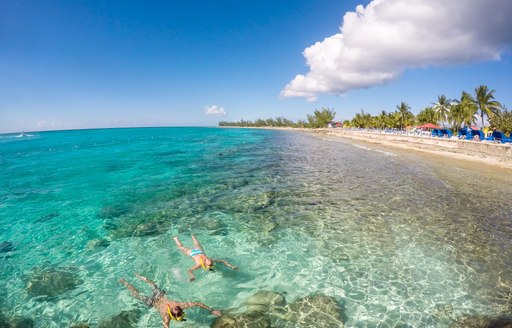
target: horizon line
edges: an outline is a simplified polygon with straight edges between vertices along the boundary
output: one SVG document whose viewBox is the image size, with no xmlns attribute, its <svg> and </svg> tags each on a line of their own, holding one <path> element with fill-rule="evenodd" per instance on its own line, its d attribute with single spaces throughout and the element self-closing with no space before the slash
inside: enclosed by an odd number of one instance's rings
<svg viewBox="0 0 512 328">
<path fill-rule="evenodd" d="M 154 125 L 156 126 L 131 126 L 109 127 L 94 127 L 78 128 L 62 129 L 40 130 L 20 130 L 9 132 L 0 132 L 0 135 L 14 134 L 23 133 L 33 133 L 50 132 L 73 131 L 96 130 L 119 129 L 142 129 L 146 128 L 150 129 L 157 128 L 207 128 L 220 127 L 217 125 L 164 125 L 160 126 Z"/>
</svg>

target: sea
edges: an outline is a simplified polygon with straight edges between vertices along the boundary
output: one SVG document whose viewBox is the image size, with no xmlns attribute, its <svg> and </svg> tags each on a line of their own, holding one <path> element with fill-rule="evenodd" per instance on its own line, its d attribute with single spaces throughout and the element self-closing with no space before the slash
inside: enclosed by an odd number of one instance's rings
<svg viewBox="0 0 512 328">
<path fill-rule="evenodd" d="M 138 273 L 156 282 L 173 301 L 199 301 L 215 309 L 243 313 L 244 302 L 261 290 L 282 294 L 288 303 L 312 295 L 325 295 L 339 303 L 345 327 L 449 327 L 462 318 L 498 317 L 512 313 L 512 171 L 488 165 L 343 140 L 293 131 L 203 127 L 174 127 L 166 128 L 125 128 L 0 134 L 0 322 L 23 321 L 34 327 L 101 326 L 108 318 L 137 309 L 133 327 L 162 327 L 160 315 L 132 296 L 118 280 L 124 278 L 144 294 L 151 295 L 151 288 L 133 274 Z M 196 281 L 190 282 L 186 271 L 194 262 L 178 250 L 172 238 L 177 236 L 187 248 L 192 246 L 191 234 L 196 236 L 208 256 L 235 264 L 240 270 L 233 270 L 218 263 L 214 271 L 195 270 Z M 210 327 L 215 318 L 203 309 L 189 309 L 186 322 L 171 325 L 185 327 Z"/>
</svg>

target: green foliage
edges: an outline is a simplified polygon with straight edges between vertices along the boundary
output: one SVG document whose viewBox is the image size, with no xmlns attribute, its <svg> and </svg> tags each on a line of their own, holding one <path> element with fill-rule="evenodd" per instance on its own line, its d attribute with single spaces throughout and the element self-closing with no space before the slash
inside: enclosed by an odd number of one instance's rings
<svg viewBox="0 0 512 328">
<path fill-rule="evenodd" d="M 397 118 L 399 121 L 400 125 L 400 129 L 402 129 L 414 123 L 414 115 L 412 114 L 410 106 L 407 103 L 403 102 L 395 108 L 397 108 L 397 114 L 398 112 Z"/>
<path fill-rule="evenodd" d="M 499 114 L 495 115 L 491 118 L 490 119 L 491 126 L 497 129 L 502 132 L 507 133 L 512 133 L 512 111 L 507 110 L 509 109 L 504 108 Z"/>
<path fill-rule="evenodd" d="M 438 123 L 442 125 L 446 122 L 449 121 L 451 108 L 452 105 L 450 100 L 448 100 L 446 96 L 442 95 L 438 95 L 438 101 L 437 103 L 433 103 L 433 109 L 436 114 L 435 119 L 436 117 L 436 123 Z"/>
<path fill-rule="evenodd" d="M 454 104 L 451 107 L 449 118 L 452 123 L 452 129 L 456 131 L 463 126 L 469 126 L 476 123 L 476 114 L 478 109 L 476 103 L 474 99 L 471 95 L 464 91 L 463 90 L 460 100 L 456 100 Z"/>
<path fill-rule="evenodd" d="M 361 112 L 356 114 L 350 123 L 350 126 L 360 128 L 369 128 L 374 127 L 372 115 L 365 113 L 363 109 L 361 109 Z"/>
<path fill-rule="evenodd" d="M 484 125 L 484 117 L 485 115 L 490 119 L 495 115 L 499 114 L 501 111 L 501 105 L 498 101 L 494 100 L 494 95 L 495 90 L 489 90 L 486 85 L 482 85 L 475 89 L 476 99 L 477 106 L 480 111 L 481 121 L 482 119 L 482 125 Z"/>
<path fill-rule="evenodd" d="M 265 119 L 260 118 L 253 122 L 251 121 L 242 120 L 235 122 L 220 121 L 218 125 L 222 127 L 230 126 L 235 127 L 280 127 L 309 128 L 322 128 L 327 127 L 328 123 L 333 121 L 335 114 L 334 110 L 326 108 L 322 108 L 321 110 L 315 110 L 313 115 L 307 115 L 308 121 L 300 120 L 296 123 L 284 117 L 280 117 Z"/>
<path fill-rule="evenodd" d="M 326 127 L 329 123 L 333 121 L 336 114 L 334 110 L 327 108 L 321 108 L 323 109 L 319 110 L 318 109 L 314 111 L 313 115 L 307 115 L 308 125 L 309 127 L 318 128 Z"/>
<path fill-rule="evenodd" d="M 436 114 L 433 108 L 431 107 L 427 107 L 422 110 L 416 116 L 416 122 L 419 126 L 426 123 L 430 123 L 434 124 L 437 122 L 436 118 Z"/>
</svg>

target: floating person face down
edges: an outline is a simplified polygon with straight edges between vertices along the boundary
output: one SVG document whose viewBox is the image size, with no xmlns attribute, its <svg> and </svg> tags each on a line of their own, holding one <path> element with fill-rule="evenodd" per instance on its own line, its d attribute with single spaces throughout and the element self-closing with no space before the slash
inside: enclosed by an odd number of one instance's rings
<svg viewBox="0 0 512 328">
<path fill-rule="evenodd" d="M 210 258 L 206 258 L 204 262 L 205 267 L 210 270 L 213 271 L 213 267 L 214 263 L 213 262 Z"/>
<path fill-rule="evenodd" d="M 187 320 L 183 318 L 186 316 L 181 307 L 177 306 L 171 307 L 173 308 L 168 307 L 168 311 L 171 320 L 181 321 L 185 321 Z"/>
</svg>

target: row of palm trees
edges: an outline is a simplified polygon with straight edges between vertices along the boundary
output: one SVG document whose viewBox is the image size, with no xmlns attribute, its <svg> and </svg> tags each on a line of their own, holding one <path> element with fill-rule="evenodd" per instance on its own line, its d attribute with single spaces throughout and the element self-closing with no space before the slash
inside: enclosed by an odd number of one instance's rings
<svg viewBox="0 0 512 328">
<path fill-rule="evenodd" d="M 458 99 L 449 100 L 443 95 L 438 96 L 438 101 L 432 108 L 435 113 L 435 117 L 440 124 L 447 123 L 452 123 L 452 126 L 459 126 L 462 124 L 470 125 L 477 122 L 475 118 L 478 112 L 481 119 L 482 127 L 484 124 L 484 117 L 492 118 L 496 115 L 500 114 L 502 109 L 502 105 L 494 99 L 494 94 L 495 90 L 489 90 L 487 86 L 482 85 L 475 89 L 476 98 L 464 91 L 463 91 L 459 101 Z"/>
<path fill-rule="evenodd" d="M 476 124 L 478 116 L 481 118 L 481 125 L 484 126 L 485 122 L 485 118 L 487 118 L 491 126 L 505 132 L 510 132 L 508 126 L 511 124 L 508 110 L 503 107 L 494 97 L 495 90 L 490 90 L 485 84 L 475 88 L 475 97 L 463 90 L 460 99 L 449 99 L 444 95 L 439 95 L 437 102 L 432 104 L 433 106 L 425 108 L 416 115 L 412 114 L 410 106 L 404 102 L 397 106 L 395 111 L 390 113 L 383 111 L 375 116 L 366 113 L 362 110 L 351 120 L 344 121 L 344 126 L 364 128 L 393 128 L 402 129 L 407 126 L 419 125 L 426 123 L 432 123 L 451 128 L 455 130 L 463 126 L 468 126 Z"/>
<path fill-rule="evenodd" d="M 321 128 L 325 127 L 334 120 L 336 113 L 333 109 L 327 108 L 323 108 L 314 110 L 313 114 L 307 114 L 307 121 L 303 120 L 298 120 L 297 123 L 283 117 L 270 118 L 266 119 L 258 119 L 254 121 L 248 120 L 242 120 L 234 122 L 222 121 L 217 124 L 222 127 L 230 126 L 231 127 L 281 127 L 304 128 Z"/>
</svg>

